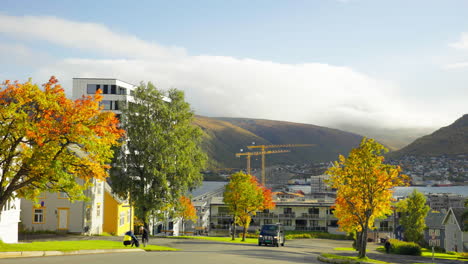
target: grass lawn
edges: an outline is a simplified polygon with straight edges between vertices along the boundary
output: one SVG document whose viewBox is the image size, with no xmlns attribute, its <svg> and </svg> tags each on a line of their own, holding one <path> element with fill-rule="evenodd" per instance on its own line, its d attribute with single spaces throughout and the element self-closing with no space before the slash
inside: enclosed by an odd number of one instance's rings
<svg viewBox="0 0 468 264">
<path fill-rule="evenodd" d="M 340 251 L 357 251 L 353 248 L 347 247 L 336 247 L 338 248 L 334 248 L 333 250 Z"/>
<path fill-rule="evenodd" d="M 0 252 L 15 251 L 70 251 L 81 250 L 104 249 L 128 249 L 132 247 L 126 247 L 120 242 L 114 241 L 92 240 L 82 240 L 80 241 L 57 241 L 35 242 L 28 243 L 10 244 L 0 243 Z M 153 245 L 148 245 L 145 247 L 140 246 L 139 248 L 149 251 L 175 251 L 179 249 L 177 249 Z"/>
<path fill-rule="evenodd" d="M 439 253 L 435 252 L 434 254 L 434 258 L 447 259 L 464 261 L 468 261 L 468 259 L 459 258 L 462 256 L 459 254 L 455 254 Z M 421 256 L 425 257 L 432 258 L 432 250 L 423 248 Z"/>
<path fill-rule="evenodd" d="M 389 263 L 387 262 L 381 261 L 368 258 L 362 259 L 358 259 L 358 257 L 351 257 L 335 255 L 333 254 L 324 253 L 320 255 L 322 256 L 331 259 L 342 259 L 346 260 L 361 261 L 376 263 Z"/>
<path fill-rule="evenodd" d="M 199 239 L 215 241 L 222 242 L 237 243 L 256 244 L 258 243 L 258 239 L 256 238 L 246 238 L 246 240 L 245 242 L 241 241 L 241 238 L 237 238 L 233 241 L 232 239 L 231 241 L 231 237 L 214 237 L 196 236 L 181 236 L 177 237 L 172 237 L 170 238 L 195 239 Z"/>
</svg>

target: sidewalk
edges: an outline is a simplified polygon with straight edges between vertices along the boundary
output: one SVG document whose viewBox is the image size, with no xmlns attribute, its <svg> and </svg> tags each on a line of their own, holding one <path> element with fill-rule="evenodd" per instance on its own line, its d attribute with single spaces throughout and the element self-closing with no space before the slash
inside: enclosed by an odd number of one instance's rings
<svg viewBox="0 0 468 264">
<path fill-rule="evenodd" d="M 66 251 L 30 251 L 8 252 L 0 252 L 0 259 L 5 258 L 12 258 L 31 257 L 54 256 L 72 255 L 91 254 L 114 253 L 119 253 L 142 252 L 146 252 L 142 249 L 103 249 L 99 250 L 88 250 Z"/>
</svg>

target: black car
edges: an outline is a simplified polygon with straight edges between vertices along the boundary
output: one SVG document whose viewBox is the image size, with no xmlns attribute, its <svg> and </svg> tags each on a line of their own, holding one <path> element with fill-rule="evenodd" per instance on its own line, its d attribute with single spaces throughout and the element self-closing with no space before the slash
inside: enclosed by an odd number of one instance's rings
<svg viewBox="0 0 468 264">
<path fill-rule="evenodd" d="M 258 244 L 259 246 L 263 245 L 267 245 L 270 244 L 278 247 L 279 245 L 284 246 L 285 242 L 285 236 L 284 231 L 282 225 L 278 224 L 269 224 L 267 225 L 263 225 L 261 229 L 260 228 L 260 232 L 258 240 Z"/>
</svg>

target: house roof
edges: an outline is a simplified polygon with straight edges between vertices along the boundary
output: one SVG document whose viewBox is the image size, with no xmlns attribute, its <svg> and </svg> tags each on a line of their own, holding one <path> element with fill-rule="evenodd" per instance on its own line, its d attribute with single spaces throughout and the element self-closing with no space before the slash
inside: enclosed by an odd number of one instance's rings
<svg viewBox="0 0 468 264">
<path fill-rule="evenodd" d="M 445 219 L 445 215 L 444 213 L 436 212 L 429 212 L 426 217 L 425 220 L 426 226 L 429 228 L 435 228 L 439 229 L 444 228 L 443 223 L 444 217 Z"/>
<path fill-rule="evenodd" d="M 443 223 L 445 224 L 449 216 L 453 214 L 460 230 L 463 230 L 464 226 L 463 220 L 462 216 L 466 209 L 466 208 L 461 207 L 459 208 L 450 208 L 445 217 L 444 218 Z"/>
</svg>

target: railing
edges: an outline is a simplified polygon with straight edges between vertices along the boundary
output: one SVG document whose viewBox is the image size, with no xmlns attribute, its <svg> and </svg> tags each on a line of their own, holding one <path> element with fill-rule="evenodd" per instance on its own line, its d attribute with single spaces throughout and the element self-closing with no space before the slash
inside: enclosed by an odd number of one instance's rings
<svg viewBox="0 0 468 264">
<path fill-rule="evenodd" d="M 212 215 L 213 218 L 231 218 L 234 217 L 230 214 L 224 213 L 220 213 L 218 214 Z"/>
<path fill-rule="evenodd" d="M 297 217 L 299 218 L 314 219 L 319 219 L 320 217 L 320 215 L 318 214 L 312 214 L 302 213 L 301 216 Z"/>
<path fill-rule="evenodd" d="M 327 227 L 318 226 L 312 227 L 296 226 L 295 229 L 297 231 L 321 231 L 325 232 L 327 231 Z"/>
<path fill-rule="evenodd" d="M 269 218 L 273 219 L 278 218 L 278 215 L 273 213 L 258 213 L 253 217 L 260 218 Z"/>
<path fill-rule="evenodd" d="M 295 218 L 295 213 L 287 213 L 285 214 L 279 214 L 279 218 Z"/>
</svg>

